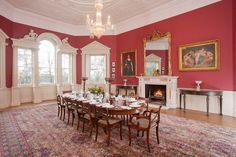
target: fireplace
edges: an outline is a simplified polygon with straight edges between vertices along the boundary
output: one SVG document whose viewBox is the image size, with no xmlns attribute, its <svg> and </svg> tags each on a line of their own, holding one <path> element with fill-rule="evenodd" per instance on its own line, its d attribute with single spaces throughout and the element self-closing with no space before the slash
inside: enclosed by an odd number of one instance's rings
<svg viewBox="0 0 236 157">
<path fill-rule="evenodd" d="M 166 98 L 166 85 L 160 85 L 146 84 L 145 87 L 145 97 L 150 99 L 148 100 L 152 103 L 158 103 L 159 105 L 159 102 L 164 102 L 163 106 L 164 104 L 165 106 Z"/>
<path fill-rule="evenodd" d="M 159 90 L 163 90 L 162 92 L 164 96 L 164 99 L 166 107 L 173 108 L 177 108 L 177 81 L 178 77 L 176 76 L 169 76 L 161 75 L 159 76 L 154 76 L 156 77 L 150 76 L 140 76 L 136 77 L 139 79 L 138 93 L 140 97 L 149 97 L 149 88 L 154 88 L 157 86 L 158 86 L 162 89 Z M 157 90 L 156 95 L 158 97 L 154 97 L 150 100 L 154 102 L 158 100 L 159 100 L 159 95 L 160 91 Z M 152 92 L 150 93 L 151 95 L 152 93 Z"/>
</svg>

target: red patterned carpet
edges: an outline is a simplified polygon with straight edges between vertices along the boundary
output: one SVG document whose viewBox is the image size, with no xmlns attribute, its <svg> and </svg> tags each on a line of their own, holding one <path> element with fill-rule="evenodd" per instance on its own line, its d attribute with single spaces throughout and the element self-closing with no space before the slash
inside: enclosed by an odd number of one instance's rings
<svg viewBox="0 0 236 157">
<path fill-rule="evenodd" d="M 128 132 L 126 127 L 123 127 L 123 141 L 119 140 L 119 129 L 113 128 L 111 137 L 111 143 L 109 147 L 106 146 L 106 136 L 102 129 L 99 130 L 98 142 L 94 142 L 94 132 L 92 137 L 90 139 L 87 124 L 85 133 L 76 130 L 76 125 L 73 127 L 60 120 L 57 116 L 57 105 L 49 105 L 30 108 L 20 109 L 13 109 L 0 112 L 0 157 L 17 157 L 40 156 L 44 157 L 51 156 L 62 156 L 66 157 L 70 156 L 77 157 L 119 157 L 168 156 L 236 156 L 236 129 L 224 128 L 219 126 L 210 124 L 162 114 L 161 116 L 160 131 L 160 145 L 157 144 L 154 129 L 153 129 L 150 137 L 151 153 L 148 152 L 146 145 L 146 137 L 135 138 L 136 133 L 133 129 L 133 136 L 132 147 L 128 146 Z"/>
</svg>

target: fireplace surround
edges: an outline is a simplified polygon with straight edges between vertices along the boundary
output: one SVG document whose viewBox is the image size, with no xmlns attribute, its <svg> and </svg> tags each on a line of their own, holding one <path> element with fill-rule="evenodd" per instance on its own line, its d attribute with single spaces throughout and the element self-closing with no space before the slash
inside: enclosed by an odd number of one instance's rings
<svg viewBox="0 0 236 157">
<path fill-rule="evenodd" d="M 163 75 L 159 76 L 154 76 L 156 77 L 150 76 L 141 76 L 137 77 L 139 80 L 138 92 L 141 97 L 148 97 L 151 95 L 149 94 L 150 90 L 149 87 L 157 87 L 157 85 L 161 86 L 161 87 L 166 89 L 164 94 L 165 96 L 165 103 L 167 107 L 172 108 L 177 108 L 177 82 L 178 76 L 172 76 Z"/>
</svg>

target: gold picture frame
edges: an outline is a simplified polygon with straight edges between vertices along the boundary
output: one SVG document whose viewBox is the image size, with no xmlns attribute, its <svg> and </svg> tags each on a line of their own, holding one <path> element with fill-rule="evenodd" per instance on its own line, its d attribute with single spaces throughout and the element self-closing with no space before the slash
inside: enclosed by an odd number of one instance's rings
<svg viewBox="0 0 236 157">
<path fill-rule="evenodd" d="M 126 51 L 121 53 L 121 76 L 126 77 L 132 77 L 136 76 L 137 70 L 137 49 L 132 50 Z"/>
<path fill-rule="evenodd" d="M 219 68 L 219 40 L 208 40 L 210 41 L 206 41 L 188 44 L 180 46 L 179 47 L 178 51 L 179 65 L 179 70 L 182 71 L 194 71 L 213 70 L 218 70 Z"/>
</svg>

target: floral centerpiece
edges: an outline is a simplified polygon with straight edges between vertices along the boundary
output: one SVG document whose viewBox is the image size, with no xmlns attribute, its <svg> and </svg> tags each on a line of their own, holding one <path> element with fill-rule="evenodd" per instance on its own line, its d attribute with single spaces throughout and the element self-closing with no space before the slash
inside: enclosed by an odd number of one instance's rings
<svg viewBox="0 0 236 157">
<path fill-rule="evenodd" d="M 101 87 L 94 86 L 94 87 L 89 88 L 88 91 L 93 94 L 98 95 L 103 94 L 104 93 L 104 89 Z"/>
</svg>

